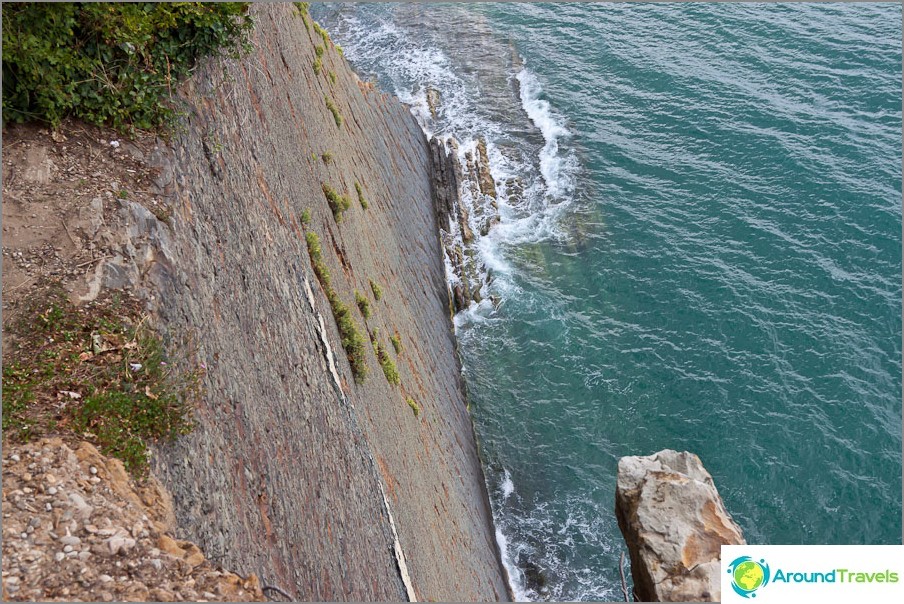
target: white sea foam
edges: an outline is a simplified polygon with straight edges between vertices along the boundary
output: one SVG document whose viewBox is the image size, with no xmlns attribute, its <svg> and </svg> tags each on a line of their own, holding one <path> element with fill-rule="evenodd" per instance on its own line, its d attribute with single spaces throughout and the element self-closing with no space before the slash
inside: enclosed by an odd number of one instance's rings
<svg viewBox="0 0 904 604">
<path fill-rule="evenodd" d="M 522 106 L 530 119 L 543 135 L 546 144 L 540 152 L 540 170 L 546 185 L 548 194 L 554 198 L 560 198 L 573 192 L 574 186 L 573 173 L 576 166 L 574 156 L 560 154 L 559 141 L 571 136 L 562 119 L 554 114 L 548 101 L 541 98 L 542 89 L 537 77 L 525 66 L 516 76 L 519 83 Z"/>
</svg>

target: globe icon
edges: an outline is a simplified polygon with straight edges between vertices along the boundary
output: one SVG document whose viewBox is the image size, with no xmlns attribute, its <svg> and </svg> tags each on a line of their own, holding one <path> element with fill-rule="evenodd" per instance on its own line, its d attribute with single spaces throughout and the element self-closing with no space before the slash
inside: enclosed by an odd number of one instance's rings
<svg viewBox="0 0 904 604">
<path fill-rule="evenodd" d="M 760 564 L 752 560 L 747 560 L 736 566 L 734 570 L 733 577 L 735 584 L 745 591 L 752 592 L 762 585 L 765 577 L 763 568 Z"/>
</svg>

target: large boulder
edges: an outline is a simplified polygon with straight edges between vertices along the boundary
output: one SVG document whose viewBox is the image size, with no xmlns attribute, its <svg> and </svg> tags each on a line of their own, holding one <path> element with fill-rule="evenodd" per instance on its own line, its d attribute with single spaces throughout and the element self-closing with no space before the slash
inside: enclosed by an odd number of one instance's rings
<svg viewBox="0 0 904 604">
<path fill-rule="evenodd" d="M 703 467 L 699 457 L 691 453 L 663 450 L 653 455 L 624 457 L 619 461 L 616 494 L 616 515 L 629 551 L 636 596 L 640 601 L 720 601 L 720 545 L 745 544 L 741 530 L 726 510 L 710 475 Z"/>
</svg>

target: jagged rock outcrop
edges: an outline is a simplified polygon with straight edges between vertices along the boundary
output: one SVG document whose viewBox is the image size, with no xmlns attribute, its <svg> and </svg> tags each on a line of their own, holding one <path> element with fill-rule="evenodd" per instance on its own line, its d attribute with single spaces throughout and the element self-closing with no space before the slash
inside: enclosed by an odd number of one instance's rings
<svg viewBox="0 0 904 604">
<path fill-rule="evenodd" d="M 653 455 L 624 457 L 619 461 L 616 494 L 616 515 L 630 554 L 635 593 L 640 601 L 720 601 L 720 546 L 745 543 L 740 529 L 726 510 L 710 475 L 704 468 L 699 458 L 692 453 L 663 450 Z"/>
</svg>

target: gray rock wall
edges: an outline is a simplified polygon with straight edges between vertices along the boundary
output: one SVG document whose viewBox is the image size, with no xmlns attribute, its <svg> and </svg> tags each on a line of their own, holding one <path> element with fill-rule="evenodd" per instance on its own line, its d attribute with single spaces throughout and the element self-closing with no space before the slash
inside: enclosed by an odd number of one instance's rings
<svg viewBox="0 0 904 604">
<path fill-rule="evenodd" d="M 720 601 L 720 547 L 724 544 L 745 544 L 742 533 L 725 508 L 711 477 L 693 453 L 664 450 L 650 456 L 624 457 L 619 461 L 616 494 L 616 515 L 630 554 L 635 593 L 640 601 Z"/>
<path fill-rule="evenodd" d="M 334 47 L 305 25 L 291 5 L 255 5 L 254 52 L 240 60 L 222 59 L 201 67 L 183 89 L 186 128 L 163 159 L 159 186 L 169 195 L 174 211 L 168 257 L 158 267 L 157 315 L 174 348 L 193 349 L 207 368 L 195 432 L 159 452 L 155 469 L 173 493 L 180 528 L 212 557 L 239 571 L 254 572 L 303 600 L 495 600 L 509 597 L 492 530 L 489 507 L 458 366 L 432 195 L 428 143 L 410 112 L 396 100 L 360 82 Z M 301 218 L 303 210 L 311 212 L 310 229 L 319 235 L 333 286 L 362 329 L 366 322 L 354 305 L 354 289 L 368 296 L 373 314 L 367 324 L 397 364 L 401 385 L 388 384 L 372 351 L 367 345 L 369 375 L 362 385 L 355 382 L 325 296 L 310 265 Z M 340 223 L 335 220 L 320 188 L 324 182 L 353 201 Z M 317 45 L 326 46 L 319 75 L 312 69 Z M 358 202 L 354 182 L 358 181 L 370 206 L 365 211 Z M 324 98 L 338 109 L 344 121 L 338 128 Z M 397 332 L 403 351 L 397 356 L 388 337 Z M 369 280 L 382 286 L 383 298 L 375 302 Z M 421 409 L 416 417 L 405 398 L 412 397 Z M 334 359 L 335 379 L 330 369 L 327 348 Z"/>
</svg>

